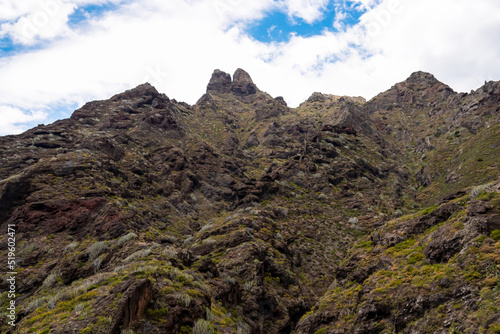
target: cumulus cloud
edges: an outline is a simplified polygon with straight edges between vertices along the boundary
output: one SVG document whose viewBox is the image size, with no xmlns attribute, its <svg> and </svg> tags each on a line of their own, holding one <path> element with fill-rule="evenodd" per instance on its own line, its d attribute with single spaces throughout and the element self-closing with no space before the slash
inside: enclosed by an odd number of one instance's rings
<svg viewBox="0 0 500 334">
<path fill-rule="evenodd" d="M 6 37 L 10 37 L 14 42 L 25 45 L 32 45 L 42 40 L 65 37 L 74 37 L 77 35 L 68 26 L 69 17 L 78 7 L 92 4 L 97 5 L 102 5 L 108 3 L 118 3 L 122 0 L 25 0 L 21 1 L 13 0 L 3 0 L 0 4 L 0 22 L 4 21 L 0 26 L 0 38 Z"/>
<path fill-rule="evenodd" d="M 26 128 L 26 126 L 32 126 L 33 122 L 37 122 L 45 120 L 48 116 L 46 112 L 38 111 L 25 112 L 17 108 L 9 106 L 4 106 L 0 105 L 0 135 L 17 134 L 23 132 Z"/>
<path fill-rule="evenodd" d="M 308 23 L 312 23 L 316 21 L 322 17 L 325 9 L 330 1 L 328 0 L 288 0 L 283 2 L 288 10 L 288 14 L 293 18 L 300 18 Z"/>
<path fill-rule="evenodd" d="M 291 106 L 296 106 L 315 91 L 329 93 L 371 97 L 418 70 L 429 71 L 456 90 L 464 91 L 479 87 L 485 80 L 500 80 L 500 68 L 495 65 L 500 55 L 500 4 L 495 0 L 479 0 L 473 3 L 466 0 L 360 0 L 353 4 L 367 9 L 356 26 L 342 26 L 340 32 L 326 31 L 311 37 L 294 36 L 287 42 L 262 43 L 247 34 L 247 27 L 274 11 L 279 10 L 309 22 L 320 19 L 327 1 L 267 0 L 244 1 L 240 0 L 128 0 L 116 10 L 89 21 L 85 29 L 77 30 L 71 38 L 57 38 L 45 48 L 0 59 L 0 105 L 15 107 L 22 110 L 46 110 L 47 106 L 81 104 L 89 100 L 107 98 L 116 93 L 148 81 L 170 97 L 193 104 L 203 94 L 212 71 L 217 68 L 231 73 L 238 67 L 246 69 L 259 87 L 274 96 L 283 96 Z M 11 127 L 11 133 L 20 130 L 9 123 L 1 122 L 3 130 Z M 34 12 L 19 9 L 18 16 Z M 64 29 L 59 29 L 60 37 L 65 35 Z M 3 16 L 12 17 L 12 10 Z"/>
</svg>

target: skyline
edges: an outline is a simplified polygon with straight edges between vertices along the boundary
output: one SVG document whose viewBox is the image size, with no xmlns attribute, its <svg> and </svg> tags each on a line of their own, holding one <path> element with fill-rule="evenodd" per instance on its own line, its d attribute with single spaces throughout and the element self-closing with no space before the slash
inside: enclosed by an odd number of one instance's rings
<svg viewBox="0 0 500 334">
<path fill-rule="evenodd" d="M 0 2 L 0 135 L 20 133 L 40 123 L 48 124 L 58 119 L 69 117 L 73 111 L 88 101 L 106 98 L 147 81 L 171 98 L 193 104 L 203 95 L 212 71 L 218 69 L 232 74 L 238 67 L 246 70 L 260 89 L 274 96 L 283 96 L 290 106 L 295 107 L 316 91 L 328 94 L 358 96 L 369 99 L 405 79 L 413 72 L 421 70 L 432 73 L 439 80 L 460 92 L 479 88 L 486 81 L 500 79 L 500 69 L 495 65 L 500 57 L 500 5 L 492 0 L 482 0 L 475 2 L 443 0 L 438 3 L 427 0 L 361 0 L 357 1 L 289 0 L 285 1 L 257 0 L 250 3 L 239 0 L 173 0 L 165 4 L 158 0 L 27 0 L 20 3 L 10 0 Z"/>
</svg>

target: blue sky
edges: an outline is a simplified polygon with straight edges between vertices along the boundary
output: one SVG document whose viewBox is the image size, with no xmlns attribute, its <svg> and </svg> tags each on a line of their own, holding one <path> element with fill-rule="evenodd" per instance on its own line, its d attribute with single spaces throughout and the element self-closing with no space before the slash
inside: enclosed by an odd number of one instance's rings
<svg viewBox="0 0 500 334">
<path fill-rule="evenodd" d="M 292 36 L 310 37 L 322 34 L 325 30 L 337 32 L 341 29 L 333 24 L 340 19 L 344 28 L 358 24 L 362 14 L 366 13 L 368 9 L 355 1 L 343 1 L 339 3 L 332 1 L 324 1 L 325 5 L 321 9 L 321 14 L 311 22 L 299 16 L 291 15 L 287 12 L 286 8 L 277 6 L 265 11 L 261 17 L 245 22 L 245 33 L 256 40 L 264 43 L 281 42 L 288 42 Z M 75 6 L 74 10 L 67 17 L 67 26 L 74 30 L 83 30 L 89 27 L 89 21 L 98 20 L 110 12 L 117 11 L 121 8 L 120 3 L 100 2 L 101 3 Z M 0 57 L 9 57 L 20 53 L 34 51 L 48 46 L 48 42 L 54 42 L 54 39 L 34 38 L 31 44 L 16 43 L 10 34 L 4 34 L 0 39 Z M 16 19 L 12 20 L 0 20 L 0 24 L 16 23 Z M 238 20 L 233 24 L 240 24 Z M 48 0 L 56 2 L 58 0 Z M 41 12 L 45 14 L 43 8 Z M 46 15 L 50 17 L 50 12 Z"/>
<path fill-rule="evenodd" d="M 72 28 L 78 29 L 81 25 L 85 25 L 89 19 L 98 19 L 110 11 L 118 10 L 121 7 L 117 4 L 111 3 L 104 3 L 100 4 L 94 4 L 78 7 L 75 10 L 72 14 L 68 16 L 68 25 Z"/>
<path fill-rule="evenodd" d="M 467 91 L 478 88 L 485 80 L 500 80 L 500 69 L 496 64 L 500 56 L 500 3 L 495 0 L 480 0 L 473 2 L 464 0 L 299 0 L 128 0 L 6 0 L 0 3 L 0 135 L 19 133 L 39 123 L 47 123 L 66 117 L 87 101 L 106 98 L 147 81 L 169 97 L 193 103 L 203 94 L 212 71 L 217 68 L 230 73 L 240 67 L 248 71 L 259 87 L 274 96 L 283 96 L 290 106 L 297 106 L 315 91 L 340 95 L 362 96 L 369 99 L 418 70 L 428 71 L 457 91 Z"/>
<path fill-rule="evenodd" d="M 264 43 L 279 42 L 288 42 L 292 36 L 300 36 L 306 38 L 321 35 L 325 30 L 329 31 L 338 32 L 342 29 L 334 24 L 337 22 L 342 23 L 342 28 L 346 28 L 358 24 L 361 15 L 367 12 L 367 9 L 352 1 L 347 1 L 340 5 L 336 4 L 332 0 L 324 8 L 320 17 L 313 22 L 307 22 L 304 18 L 290 16 L 286 11 L 276 9 L 268 12 L 263 18 L 255 20 L 248 25 L 246 32 L 253 38 Z M 342 16 L 341 20 L 338 16 Z"/>
<path fill-rule="evenodd" d="M 104 2 L 103 3 L 75 6 L 70 15 L 67 15 L 67 20 L 66 24 L 69 28 L 77 30 L 84 29 L 88 26 L 90 20 L 95 20 L 100 18 L 107 13 L 111 11 L 118 10 L 120 7 L 118 3 Z M 38 36 L 34 37 L 32 43 L 21 43 L 13 38 L 12 34 L 0 34 L 0 57 L 7 57 L 22 53 L 28 52 L 47 47 L 57 39 L 57 35 L 55 38 L 41 38 Z M 35 15 L 26 26 L 33 26 L 37 28 L 43 28 L 45 18 L 52 19 L 53 12 L 44 10 L 43 0 L 34 3 L 34 11 Z M 18 23 L 20 19 L 28 15 L 24 15 L 10 19 L 0 19 L 0 26 L 5 23 L 5 25 Z M 53 3 L 57 4 L 59 0 L 49 0 L 44 3 Z M 0 29 L 0 33 L 4 29 Z"/>
</svg>

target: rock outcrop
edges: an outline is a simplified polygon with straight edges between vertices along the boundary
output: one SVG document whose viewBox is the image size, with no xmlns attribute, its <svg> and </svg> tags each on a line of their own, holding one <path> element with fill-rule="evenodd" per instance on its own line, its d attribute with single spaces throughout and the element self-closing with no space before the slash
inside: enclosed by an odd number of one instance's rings
<svg viewBox="0 0 500 334">
<path fill-rule="evenodd" d="M 252 95 L 257 93 L 258 89 L 256 85 L 253 82 L 249 74 L 241 69 L 237 69 L 233 76 L 232 92 L 237 96 L 247 96 Z"/>
<path fill-rule="evenodd" d="M 246 103 L 253 103 L 256 98 L 256 94 L 261 92 L 253 82 L 249 74 L 240 68 L 235 71 L 232 81 L 229 74 L 219 70 L 215 70 L 207 87 L 207 94 L 232 94 L 239 100 Z"/>
<path fill-rule="evenodd" d="M 228 74 L 219 70 L 215 70 L 213 73 L 209 83 L 207 86 L 207 93 L 211 93 L 211 92 L 215 93 L 224 94 L 230 93 L 232 90 L 232 82 L 230 74 Z"/>
</svg>

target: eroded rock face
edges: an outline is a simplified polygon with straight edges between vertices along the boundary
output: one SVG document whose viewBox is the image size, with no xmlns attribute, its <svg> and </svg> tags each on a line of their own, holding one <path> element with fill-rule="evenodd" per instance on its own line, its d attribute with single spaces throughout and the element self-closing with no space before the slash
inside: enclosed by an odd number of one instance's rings
<svg viewBox="0 0 500 334">
<path fill-rule="evenodd" d="M 490 200 L 467 200 L 462 196 L 462 206 L 452 200 L 441 206 L 432 212 L 415 219 L 401 221 L 397 219 L 379 228 L 392 231 L 385 234 L 388 241 L 380 243 L 380 231 L 371 232 L 371 239 L 373 243 L 366 251 L 360 249 L 368 245 L 364 243 L 354 247 L 351 257 L 336 270 L 336 279 L 332 284 L 329 292 L 317 303 L 315 312 L 301 320 L 295 329 L 297 333 L 314 333 L 318 330 L 335 333 L 340 328 L 356 333 L 384 332 L 390 328 L 396 332 L 417 333 L 437 325 L 440 328 L 458 328 L 462 331 L 471 333 L 480 326 L 489 328 L 496 316 L 493 312 L 476 319 L 478 306 L 481 302 L 480 291 L 490 291 L 481 284 L 480 276 L 495 278 L 487 273 L 493 262 L 489 260 L 491 247 L 495 241 L 487 237 L 488 232 L 482 233 L 478 231 L 491 225 L 485 221 L 495 221 Z M 412 279 L 421 278 L 427 282 L 426 290 L 421 290 L 415 282 L 405 281 L 409 271 L 433 266 L 447 268 L 462 268 L 452 274 L 432 275 L 432 279 L 411 275 Z M 439 314 L 442 309 L 446 315 L 443 320 L 438 320 L 428 313 Z M 390 285 L 396 281 L 390 280 L 385 285 L 383 277 L 397 277 L 398 284 Z M 439 224 L 432 227 L 424 224 L 432 222 Z M 452 307 L 458 303 L 464 306 L 460 308 Z M 350 305 L 348 309 L 338 303 Z M 459 320 L 466 318 L 467 322 Z"/>
<path fill-rule="evenodd" d="M 228 74 L 219 70 L 215 70 L 213 73 L 209 83 L 207 86 L 207 93 L 213 92 L 222 94 L 226 94 L 231 92 L 232 84 L 231 76 Z"/>
<path fill-rule="evenodd" d="M 249 74 L 245 71 L 241 69 L 237 69 L 233 76 L 233 80 L 231 80 L 231 76 L 228 74 L 219 70 L 215 70 L 209 83 L 207 86 L 207 93 L 212 94 L 233 94 L 238 99 L 246 103 L 251 103 L 255 101 L 255 95 L 259 90 L 252 80 Z M 206 103 L 209 101 L 205 99 L 198 102 L 200 103 Z"/>
<path fill-rule="evenodd" d="M 372 234 L 371 239 L 373 243 L 391 247 L 410 238 L 415 235 L 423 233 L 424 231 L 445 221 L 462 208 L 458 203 L 447 204 L 442 205 L 438 208 L 430 213 L 414 219 L 409 220 L 397 225 L 395 229 L 388 231 L 384 228 L 381 228 L 381 232 L 376 231 Z"/>
<path fill-rule="evenodd" d="M 119 293 L 124 293 L 117 305 L 118 311 L 115 313 L 114 322 L 108 334 L 116 334 L 120 333 L 124 330 L 135 326 L 141 319 L 149 305 L 149 303 L 153 296 L 153 291 L 151 282 L 147 279 L 143 279 L 135 282 L 128 286 L 125 291 Z"/>
<path fill-rule="evenodd" d="M 255 94 L 258 90 L 256 85 L 253 82 L 249 74 L 245 71 L 241 69 L 237 69 L 233 76 L 233 80 L 232 91 L 235 95 L 240 96 L 246 96 Z"/>
</svg>

